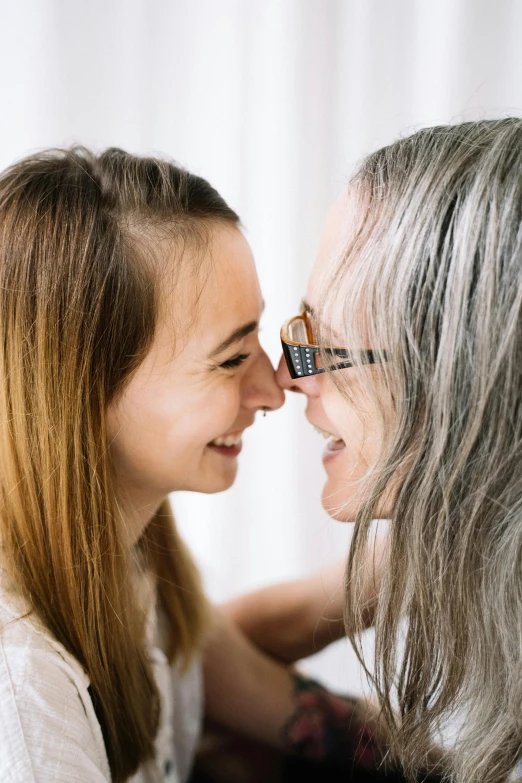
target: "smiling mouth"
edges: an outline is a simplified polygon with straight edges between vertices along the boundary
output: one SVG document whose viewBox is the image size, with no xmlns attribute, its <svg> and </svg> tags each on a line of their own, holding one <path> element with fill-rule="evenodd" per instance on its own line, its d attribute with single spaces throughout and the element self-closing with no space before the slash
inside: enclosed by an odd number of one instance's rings
<svg viewBox="0 0 522 783">
<path fill-rule="evenodd" d="M 210 446 L 225 447 L 231 447 L 236 446 L 240 444 L 242 440 L 242 432 L 238 434 L 233 434 L 225 436 L 221 436 L 215 439 L 209 443 Z"/>
<path fill-rule="evenodd" d="M 239 455 L 242 449 L 242 438 L 243 432 L 239 433 L 222 436 L 216 438 L 208 444 L 208 448 L 209 448 L 223 456 L 230 457 L 235 457 Z"/>
<path fill-rule="evenodd" d="M 334 452 L 339 451 L 345 448 L 346 444 L 344 440 L 339 436 L 333 434 L 318 427 L 314 425 L 314 429 L 325 439 L 328 441 L 326 445 L 326 452 Z"/>
</svg>

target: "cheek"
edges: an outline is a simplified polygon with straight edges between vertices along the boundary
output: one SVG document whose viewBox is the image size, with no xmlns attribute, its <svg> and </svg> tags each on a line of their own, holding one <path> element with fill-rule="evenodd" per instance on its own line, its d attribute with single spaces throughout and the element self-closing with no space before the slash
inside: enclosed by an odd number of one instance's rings
<svg viewBox="0 0 522 783">
<path fill-rule="evenodd" d="M 207 443 L 231 429 L 238 416 L 240 408 L 240 396 L 239 389 L 233 383 L 225 384 L 210 389 L 194 400 L 190 410 L 194 432 L 198 432 L 201 442 Z"/>
<path fill-rule="evenodd" d="M 326 415 L 333 425 L 335 430 L 343 439 L 346 445 L 343 453 L 346 459 L 350 458 L 354 462 L 362 462 L 368 468 L 378 447 L 379 440 L 378 429 L 375 424 L 375 419 L 367 412 L 363 415 L 358 408 L 341 395 L 337 390 L 333 389 L 323 396 L 323 404 Z"/>
<path fill-rule="evenodd" d="M 380 449 L 381 436 L 378 416 L 372 416 L 366 411 L 364 417 L 334 388 L 327 394 L 323 395 L 323 404 L 326 415 L 336 431 L 343 439 L 346 445 L 335 458 L 325 461 L 327 480 L 323 490 L 323 505 L 330 515 L 342 521 L 353 521 L 360 505 L 362 481 L 377 457 Z"/>
<path fill-rule="evenodd" d="M 107 417 L 107 424 L 111 447 L 111 453 L 118 473 L 124 478 L 143 481 L 147 484 L 151 483 L 151 477 L 155 476 L 160 484 L 163 480 L 162 474 L 168 464 L 171 470 L 175 468 L 177 452 L 187 451 L 187 418 L 180 414 L 180 408 L 159 395 L 155 397 L 142 393 L 139 398 L 128 396 L 123 399 L 115 410 L 109 410 Z"/>
<path fill-rule="evenodd" d="M 191 444 L 194 450 L 202 449 L 210 442 L 230 430 L 237 417 L 239 409 L 239 396 L 234 389 L 214 389 L 211 394 L 203 394 L 195 396 L 184 408 L 181 417 L 178 412 L 176 421 L 172 423 L 170 434 L 174 445 L 178 438 L 187 446 Z"/>
<path fill-rule="evenodd" d="M 187 475 L 188 469 L 195 478 L 200 466 L 200 461 L 208 443 L 231 428 L 238 414 L 240 403 L 239 392 L 231 385 L 218 388 L 197 389 L 193 387 L 174 392 L 168 389 L 144 390 L 124 396 L 117 406 L 108 410 L 107 425 L 111 450 L 116 468 L 121 475 L 134 480 L 138 478 L 148 484 L 168 486 L 170 491 L 179 479 Z"/>
</svg>

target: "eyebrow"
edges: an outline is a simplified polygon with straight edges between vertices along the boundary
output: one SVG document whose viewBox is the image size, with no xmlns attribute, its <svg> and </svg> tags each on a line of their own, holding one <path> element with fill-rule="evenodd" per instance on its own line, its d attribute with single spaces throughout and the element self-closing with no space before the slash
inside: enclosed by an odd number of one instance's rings
<svg viewBox="0 0 522 783">
<path fill-rule="evenodd" d="M 236 343 L 256 330 L 259 326 L 259 321 L 252 321 L 234 330 L 222 343 L 220 343 L 211 353 L 209 358 L 213 358 L 219 355 Z M 263 312 L 266 304 L 263 301 Z"/>
<path fill-rule="evenodd" d="M 253 321 L 240 327 L 233 332 L 220 344 L 212 352 L 210 356 L 214 357 L 220 354 L 245 337 L 255 331 L 258 327 L 258 321 Z"/>
<path fill-rule="evenodd" d="M 301 303 L 301 308 L 307 313 L 313 316 L 315 315 L 315 311 L 314 310 L 307 301 L 306 299 L 303 299 Z"/>
</svg>

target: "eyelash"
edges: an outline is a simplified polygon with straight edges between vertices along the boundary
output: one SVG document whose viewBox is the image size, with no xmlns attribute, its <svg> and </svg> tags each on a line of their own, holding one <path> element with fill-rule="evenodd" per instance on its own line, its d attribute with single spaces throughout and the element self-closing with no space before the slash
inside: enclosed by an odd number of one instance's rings
<svg viewBox="0 0 522 783">
<path fill-rule="evenodd" d="M 249 358 L 250 354 L 240 354 L 224 362 L 219 366 L 224 369 L 231 369 L 239 367 L 241 365 Z"/>
</svg>

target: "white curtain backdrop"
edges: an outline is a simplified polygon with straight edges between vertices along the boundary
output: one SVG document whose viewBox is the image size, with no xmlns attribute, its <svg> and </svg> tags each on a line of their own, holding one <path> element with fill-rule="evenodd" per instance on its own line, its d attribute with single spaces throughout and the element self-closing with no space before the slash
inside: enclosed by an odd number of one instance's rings
<svg viewBox="0 0 522 783">
<path fill-rule="evenodd" d="M 241 215 L 256 256 L 266 303 L 262 339 L 274 362 L 279 358 L 278 328 L 297 308 L 314 258 L 322 223 L 331 204 L 360 157 L 422 125 L 522 113 L 522 2 L 517 0 L 100 0 L 0 0 L 0 168 L 41 147 L 80 143 L 100 149 L 113 144 L 135 152 L 167 154 L 211 181 Z M 201 497 L 186 494 L 173 498 L 181 529 L 202 568 L 211 597 L 217 601 L 277 580 L 300 577 L 347 553 L 350 529 L 328 519 L 318 502 L 324 474 L 320 459 L 322 442 L 302 417 L 302 401 L 292 398 L 282 410 L 263 419 L 246 435 L 237 484 L 222 496 Z M 308 662 L 307 669 L 342 690 L 359 691 L 359 670 L 345 641 Z"/>
</svg>

